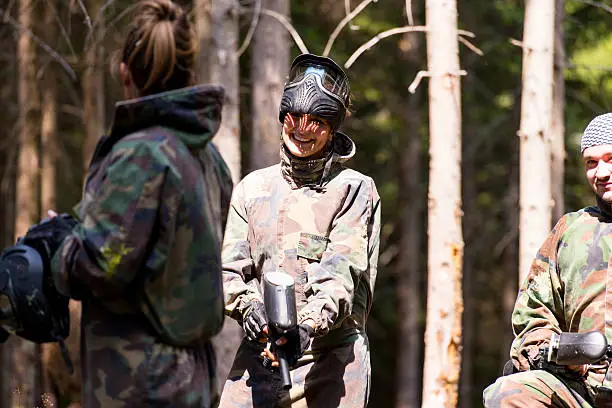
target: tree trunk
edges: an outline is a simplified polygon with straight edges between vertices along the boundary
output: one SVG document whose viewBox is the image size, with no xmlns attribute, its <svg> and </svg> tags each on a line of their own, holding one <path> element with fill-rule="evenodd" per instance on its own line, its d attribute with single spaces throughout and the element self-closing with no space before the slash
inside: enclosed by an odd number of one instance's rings
<svg viewBox="0 0 612 408">
<path fill-rule="evenodd" d="M 205 31 L 209 26 L 212 34 L 208 56 L 208 68 L 205 60 L 201 59 L 199 68 L 202 80 L 222 84 L 225 88 L 226 95 L 222 114 L 223 118 L 220 130 L 213 140 L 218 147 L 223 157 L 229 166 L 234 183 L 238 182 L 241 176 L 240 126 L 239 115 L 239 67 L 236 53 L 238 41 L 238 2 L 234 0 L 214 0 L 211 8 L 209 0 L 198 0 L 195 7 L 202 12 L 202 17 L 198 19 L 198 30 L 205 30 L 200 32 L 200 39 L 206 41 L 208 37 Z M 221 390 L 232 365 L 235 354 L 242 338 L 242 328 L 232 319 L 226 317 L 221 333 L 212 339 L 217 358 L 218 385 Z M 204 10 L 211 10 L 208 16 L 204 14 Z M 210 73 L 210 77 L 203 78 L 206 72 Z M 212 21 L 207 19 L 212 16 Z"/>
<path fill-rule="evenodd" d="M 554 205 L 552 215 L 554 224 L 562 217 L 565 211 L 564 198 L 564 176 L 565 146 L 564 139 L 565 135 L 564 116 L 565 92 L 564 69 L 565 71 L 565 53 L 563 24 L 565 15 L 564 8 L 564 0 L 556 0 L 555 21 L 554 77 L 552 117 L 551 136 L 551 156 L 552 162 L 551 167 L 552 171 L 551 180 L 551 192 Z"/>
<path fill-rule="evenodd" d="M 397 408 L 417 408 L 420 403 L 423 340 L 423 330 L 420 317 L 422 310 L 421 301 L 423 295 L 422 291 L 421 246 L 423 207 L 421 201 L 425 200 L 420 184 L 421 180 L 421 157 L 420 153 L 421 137 L 419 130 L 419 98 L 415 96 L 407 104 L 405 119 L 408 142 L 400 157 L 402 173 L 401 178 L 403 196 L 401 213 L 403 217 L 401 231 L 399 258 L 396 271 L 398 280 L 396 289 L 398 322 L 397 404 Z"/>
<path fill-rule="evenodd" d="M 401 185 L 400 192 L 402 222 L 401 226 L 400 249 L 398 253 L 396 296 L 397 300 L 398 342 L 397 387 L 396 408 L 416 408 L 420 406 L 423 347 L 423 330 L 421 317 L 423 313 L 423 280 L 421 264 L 424 260 L 421 253 L 425 196 L 421 183 L 422 177 L 421 167 L 422 163 L 421 147 L 422 139 L 420 128 L 422 122 L 421 113 L 423 98 L 420 89 L 404 103 L 403 118 L 406 142 L 399 155 L 401 173 L 399 177 Z M 411 44 L 405 54 L 406 66 L 411 70 L 417 70 L 422 60 L 422 37 L 409 32 L 406 39 Z"/>
<path fill-rule="evenodd" d="M 237 0 L 215 0 L 212 5 L 212 41 L 210 53 L 211 63 L 210 69 L 212 82 L 219 83 L 225 87 L 226 96 L 222 114 L 223 118 L 219 132 L 213 140 L 218 147 L 229 167 L 234 183 L 238 182 L 241 177 L 240 123 L 239 116 L 239 68 L 237 55 L 238 33 L 238 18 L 239 4 Z"/>
<path fill-rule="evenodd" d="M 511 234 L 512 237 L 504 251 L 502 260 L 503 264 L 502 314 L 501 319 L 504 331 L 500 362 L 501 363 L 500 370 L 510 357 L 510 348 L 514 337 L 511 324 L 511 318 L 518 290 L 517 283 L 518 254 L 517 247 L 519 216 L 517 209 L 519 194 L 519 183 L 518 142 L 512 145 L 511 157 L 511 164 L 508 181 L 507 196 L 505 200 L 506 228 L 507 234 Z"/>
<path fill-rule="evenodd" d="M 100 137 L 105 131 L 104 86 L 103 46 L 102 45 L 104 29 L 101 21 L 94 29 L 89 42 L 86 44 L 85 55 L 85 68 L 82 79 L 83 107 L 83 120 L 85 131 L 85 136 L 83 144 L 83 170 L 87 171 L 95 147 Z M 102 0 L 89 0 L 86 2 L 88 15 L 93 19 L 97 17 L 103 2 Z"/>
<path fill-rule="evenodd" d="M 199 42 L 199 46 L 200 50 L 197 71 L 197 75 L 201 83 L 206 83 L 211 81 L 211 72 L 210 74 L 211 62 L 212 30 L 211 5 L 211 0 L 196 0 L 194 3 L 194 11 Z"/>
<path fill-rule="evenodd" d="M 19 12 L 18 21 L 24 29 L 19 32 L 17 57 L 19 69 L 18 87 L 19 113 L 19 148 L 16 197 L 15 239 L 24 235 L 31 225 L 39 221 L 39 169 L 38 144 L 40 133 L 40 104 L 36 73 L 36 50 L 32 37 L 24 30 L 32 30 L 34 20 L 33 11 L 34 3 L 29 0 L 20 0 L 19 5 Z M 13 362 L 11 391 L 12 407 L 35 407 L 36 392 L 38 387 L 39 349 L 36 344 L 22 339 L 15 336 L 11 336 Z"/>
<path fill-rule="evenodd" d="M 429 85 L 430 171 L 429 175 L 428 254 L 428 282 L 424 372 L 423 407 L 453 407 L 457 405 L 461 355 L 461 326 L 463 306 L 461 282 L 463 252 L 461 194 L 461 106 L 457 26 L 457 9 L 455 0 L 426 0 L 428 70 L 431 75 Z"/>
<path fill-rule="evenodd" d="M 252 128 L 250 158 L 250 170 L 254 170 L 275 164 L 279 162 L 280 132 L 281 127 L 278 118 L 279 105 L 288 71 L 290 54 L 290 44 L 287 30 L 275 19 L 267 15 L 261 15 L 259 23 L 254 34 L 251 61 L 252 105 Z M 290 0 L 263 0 L 262 8 L 275 11 L 289 18 L 290 10 Z"/>
<path fill-rule="evenodd" d="M 519 251 L 519 282 L 522 283 L 539 248 L 550 230 L 551 225 L 551 183 L 550 162 L 551 119 L 553 92 L 553 61 L 555 13 L 555 0 L 526 0 L 523 46 L 523 86 L 521 110 L 520 139 L 520 228 Z"/>
</svg>

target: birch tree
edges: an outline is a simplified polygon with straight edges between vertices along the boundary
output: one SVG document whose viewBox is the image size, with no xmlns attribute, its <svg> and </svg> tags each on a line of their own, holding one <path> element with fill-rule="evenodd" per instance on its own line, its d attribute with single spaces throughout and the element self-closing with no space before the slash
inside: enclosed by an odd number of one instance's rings
<svg viewBox="0 0 612 408">
<path fill-rule="evenodd" d="M 427 314 L 425 336 L 425 356 L 423 382 L 423 407 L 453 407 L 457 405 L 461 352 L 461 316 L 463 307 L 461 286 L 463 245 L 462 235 L 461 182 L 461 105 L 456 0 L 426 0 L 427 48 L 429 83 L 429 105 L 430 155 L 428 219 L 428 277 Z"/>
<path fill-rule="evenodd" d="M 38 145 L 40 134 L 40 103 L 36 75 L 36 51 L 34 42 L 30 33 L 33 28 L 34 19 L 33 0 L 19 0 L 18 19 L 21 29 L 18 35 L 18 47 L 17 51 L 18 69 L 19 134 L 19 148 L 17 174 L 15 232 L 15 240 L 27 232 L 28 228 L 39 220 L 39 168 Z M 11 407 L 35 407 L 35 396 L 37 380 L 38 354 L 38 347 L 33 343 L 15 336 L 11 336 L 12 350 L 12 374 L 11 392 Z"/>
<path fill-rule="evenodd" d="M 275 19 L 268 15 L 262 15 L 254 33 L 251 58 L 252 110 L 252 127 L 250 157 L 250 169 L 253 170 L 269 166 L 279 161 L 280 129 L 278 118 L 279 105 L 288 71 L 290 54 L 290 41 L 287 30 Z M 290 6 L 290 0 L 262 0 L 262 7 L 280 14 L 289 20 Z"/>
<path fill-rule="evenodd" d="M 523 52 L 521 118 L 519 134 L 520 140 L 520 176 L 519 255 L 519 283 L 524 281 L 534 257 L 550 230 L 551 218 L 551 199 L 550 142 L 551 136 L 553 88 L 553 61 L 555 18 L 555 0 L 526 0 L 524 30 L 522 47 Z"/>
</svg>

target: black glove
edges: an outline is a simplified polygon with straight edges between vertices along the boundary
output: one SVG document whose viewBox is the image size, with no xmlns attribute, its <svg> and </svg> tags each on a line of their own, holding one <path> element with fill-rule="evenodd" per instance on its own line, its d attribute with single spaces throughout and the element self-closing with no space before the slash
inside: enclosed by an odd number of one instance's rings
<svg viewBox="0 0 612 408">
<path fill-rule="evenodd" d="M 61 214 L 52 218 L 44 220 L 40 223 L 30 227 L 25 236 L 21 239 L 21 243 L 30 246 L 37 250 L 47 263 L 48 263 L 55 253 L 59 248 L 64 239 L 71 233 L 73 228 L 77 225 L 78 221 L 68 214 Z"/>
<path fill-rule="evenodd" d="M 264 305 L 259 301 L 251 301 L 245 310 L 243 317 L 243 328 L 249 340 L 254 341 L 258 341 L 266 337 L 266 336 L 263 332 L 264 327 L 267 326 L 267 317 Z"/>
<path fill-rule="evenodd" d="M 314 330 L 311 326 L 304 324 L 300 324 L 296 328 L 285 333 L 284 336 L 288 341 L 282 345 L 275 345 L 275 350 L 279 350 L 283 352 L 287 359 L 290 367 L 294 366 L 311 344 L 312 338 L 314 335 Z"/>
</svg>

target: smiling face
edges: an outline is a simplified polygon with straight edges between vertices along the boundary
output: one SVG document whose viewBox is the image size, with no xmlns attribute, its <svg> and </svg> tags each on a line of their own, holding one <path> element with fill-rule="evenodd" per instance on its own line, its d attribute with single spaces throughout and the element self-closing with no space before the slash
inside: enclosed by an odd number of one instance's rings
<svg viewBox="0 0 612 408">
<path fill-rule="evenodd" d="M 287 148 L 294 156 L 302 158 L 310 157 L 314 158 L 322 153 L 327 145 L 331 140 L 333 135 L 331 126 L 324 120 L 308 114 L 292 114 L 290 113 L 285 115 L 282 131 L 282 138 L 284 143 Z"/>
<path fill-rule="evenodd" d="M 586 175 L 589 184 L 597 196 L 607 203 L 612 204 L 612 145 L 599 145 L 586 148 L 583 153 L 583 157 Z"/>
</svg>

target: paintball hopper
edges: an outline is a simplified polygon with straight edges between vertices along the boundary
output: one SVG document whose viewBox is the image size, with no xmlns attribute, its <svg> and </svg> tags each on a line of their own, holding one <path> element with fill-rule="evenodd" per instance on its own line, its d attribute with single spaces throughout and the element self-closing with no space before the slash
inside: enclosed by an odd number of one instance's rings
<svg viewBox="0 0 612 408">
<path fill-rule="evenodd" d="M 283 272 L 271 272 L 264 275 L 264 296 L 266 313 L 268 317 L 268 323 L 281 332 L 288 330 L 297 324 L 297 315 L 295 297 L 295 286 L 294 279 L 289 275 Z"/>
<path fill-rule="evenodd" d="M 547 360 L 558 365 L 578 365 L 594 363 L 601 360 L 606 354 L 608 347 L 606 338 L 601 332 L 596 331 L 581 333 L 574 333 L 564 332 L 559 334 L 555 333 L 551 335 L 548 351 Z"/>
<path fill-rule="evenodd" d="M 297 323 L 297 316 L 295 296 L 295 283 L 293 278 L 289 275 L 283 272 L 269 272 L 264 275 L 264 303 L 268 320 L 268 325 L 273 341 L 281 337 L 285 332 L 296 327 Z M 283 383 L 283 388 L 288 389 L 292 386 L 287 358 L 281 348 L 277 348 L 276 353 L 278 358 L 280 371 Z"/>
</svg>

